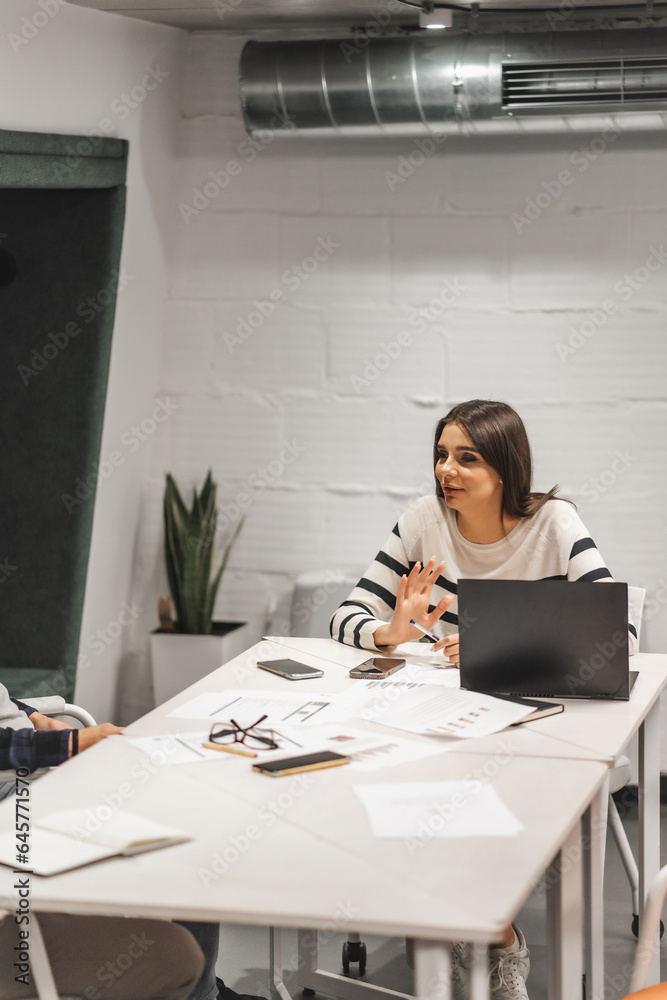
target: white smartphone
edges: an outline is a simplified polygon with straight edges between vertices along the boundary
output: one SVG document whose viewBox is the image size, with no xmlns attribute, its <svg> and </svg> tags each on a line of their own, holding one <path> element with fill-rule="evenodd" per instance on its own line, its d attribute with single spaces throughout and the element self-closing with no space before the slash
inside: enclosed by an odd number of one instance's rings
<svg viewBox="0 0 667 1000">
<path fill-rule="evenodd" d="M 285 658 L 265 661 L 258 661 L 257 666 L 268 671 L 291 680 L 296 680 L 322 677 L 325 673 L 320 669 L 311 667 L 294 660 Z"/>
</svg>

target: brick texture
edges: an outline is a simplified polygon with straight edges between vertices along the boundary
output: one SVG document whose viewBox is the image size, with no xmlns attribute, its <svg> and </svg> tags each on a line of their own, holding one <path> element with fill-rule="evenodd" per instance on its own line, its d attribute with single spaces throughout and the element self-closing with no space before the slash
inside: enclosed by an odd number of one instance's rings
<svg viewBox="0 0 667 1000">
<path fill-rule="evenodd" d="M 386 180 L 415 148 L 413 142 L 273 142 L 249 159 L 237 97 L 236 66 L 241 39 L 194 33 L 185 74 L 182 124 L 174 182 L 174 261 L 159 391 L 174 394 L 181 406 L 155 438 L 148 493 L 157 492 L 167 468 L 186 484 L 201 480 L 211 465 L 221 484 L 221 499 L 229 511 L 240 493 L 249 495 L 245 524 L 219 597 L 218 615 L 259 617 L 267 627 L 284 625 L 291 583 L 299 572 L 365 566 L 410 498 L 431 490 L 430 437 L 438 416 L 454 402 L 477 396 L 506 399 L 525 416 L 535 453 L 536 487 L 547 488 L 556 483 L 579 504 L 583 517 L 615 575 L 656 593 L 667 574 L 667 520 L 663 509 L 667 474 L 666 308 L 667 268 L 660 258 L 666 228 L 665 153 L 649 135 L 623 135 L 581 169 L 590 135 L 449 141 L 398 182 Z M 144 505 L 144 531 L 153 549 L 141 558 L 154 575 L 159 559 L 158 502 Z M 643 647 L 657 652 L 667 647 L 667 607 L 646 622 Z M 203 185 L 235 159 L 242 169 L 217 193 Z M 281 449 L 295 440 L 302 451 L 279 470 Z M 204 194 L 195 213 L 186 220 L 178 204 L 193 204 L 195 188 Z M 249 485 L 249 477 L 275 464 L 262 487 Z M 314 261 L 314 251 L 329 239 L 338 245 Z M 560 192 L 554 182 L 565 169 L 574 177 Z M 630 456 L 620 473 L 617 454 Z"/>
</svg>

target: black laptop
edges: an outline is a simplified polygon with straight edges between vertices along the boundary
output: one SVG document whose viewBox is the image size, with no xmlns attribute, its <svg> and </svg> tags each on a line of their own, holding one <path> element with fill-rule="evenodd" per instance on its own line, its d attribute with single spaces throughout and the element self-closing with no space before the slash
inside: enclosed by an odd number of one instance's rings
<svg viewBox="0 0 667 1000">
<path fill-rule="evenodd" d="M 458 608 L 460 639 L 460 671 L 462 688 L 492 694 L 545 697 L 628 700 L 638 673 L 628 671 L 628 606 L 627 585 L 623 583 L 592 583 L 555 580 L 529 581 L 463 579 L 458 582 Z"/>
</svg>

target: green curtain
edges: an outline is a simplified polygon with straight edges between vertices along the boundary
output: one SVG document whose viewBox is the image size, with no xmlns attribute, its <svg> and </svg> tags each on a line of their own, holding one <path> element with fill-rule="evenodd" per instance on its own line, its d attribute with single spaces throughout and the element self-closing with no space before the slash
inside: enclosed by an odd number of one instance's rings
<svg viewBox="0 0 667 1000">
<path fill-rule="evenodd" d="M 100 449 L 116 298 L 135 277 L 120 272 L 128 143 L 117 139 L 0 131 L 0 334 L 2 341 L 0 376 L 0 448 L 4 502 L 0 514 L 0 679 L 16 698 L 56 693 L 72 700 L 77 668 L 92 666 L 100 650 L 93 637 L 78 650 L 96 489 L 100 468 L 106 472 Z"/>
</svg>

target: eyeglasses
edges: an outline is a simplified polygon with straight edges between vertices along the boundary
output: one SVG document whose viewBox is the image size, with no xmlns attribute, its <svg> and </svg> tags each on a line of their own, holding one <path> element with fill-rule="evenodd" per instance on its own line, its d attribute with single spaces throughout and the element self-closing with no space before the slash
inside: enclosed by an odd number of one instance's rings
<svg viewBox="0 0 667 1000">
<path fill-rule="evenodd" d="M 276 739 L 276 733 L 271 729 L 258 729 L 260 723 L 267 718 L 266 713 L 250 726 L 242 727 L 233 719 L 228 722 L 219 723 L 210 728 L 209 741 L 223 746 L 237 744 L 242 744 L 248 749 L 271 750 L 281 749 Z"/>
</svg>

